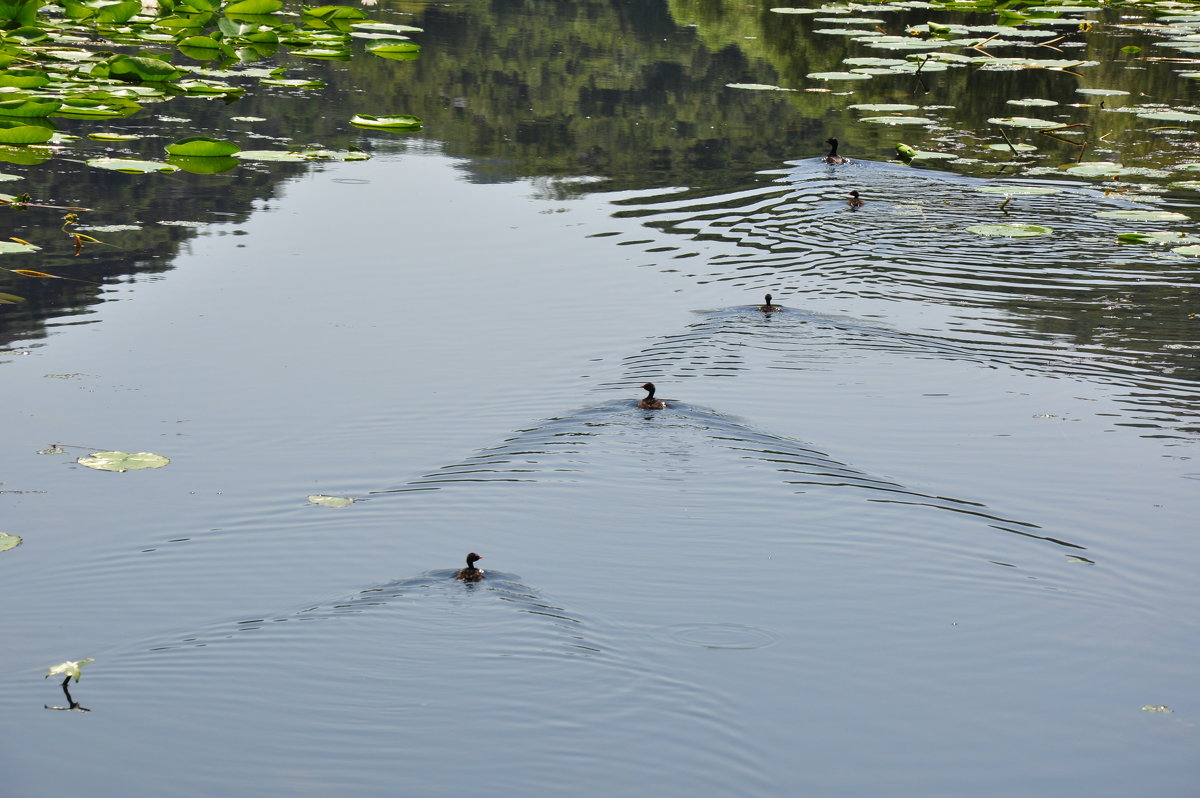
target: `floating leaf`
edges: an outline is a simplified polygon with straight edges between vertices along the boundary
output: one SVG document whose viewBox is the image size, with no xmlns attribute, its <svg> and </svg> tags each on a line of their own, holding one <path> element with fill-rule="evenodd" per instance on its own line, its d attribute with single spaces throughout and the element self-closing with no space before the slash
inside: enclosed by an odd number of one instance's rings
<svg viewBox="0 0 1200 798">
<path fill-rule="evenodd" d="M 1200 255 L 1200 245 L 1189 245 L 1175 248 L 1171 251 L 1176 254 L 1190 256 L 1195 256 Z"/>
<path fill-rule="evenodd" d="M 154 172 L 168 173 L 178 171 L 177 167 L 167 163 L 154 161 L 145 161 L 126 159 L 103 157 L 86 160 L 87 165 L 97 168 L 112 170 L 133 174 L 142 174 Z"/>
<path fill-rule="evenodd" d="M 1187 233 L 1176 231 L 1154 231 L 1141 233 L 1134 232 L 1121 233 L 1117 235 L 1117 240 L 1126 243 L 1140 243 L 1144 244 L 1155 243 L 1163 243 L 1169 241 L 1177 241 L 1187 236 Z"/>
<path fill-rule="evenodd" d="M 89 138 L 99 141 L 110 141 L 114 142 L 138 140 L 142 137 L 137 134 L 127 134 L 102 131 L 98 131 L 87 134 Z"/>
<path fill-rule="evenodd" d="M 265 85 L 270 85 L 303 88 L 322 88 L 326 85 L 324 81 L 308 79 L 303 79 L 295 78 L 291 79 L 279 78 L 264 78 L 259 82 Z"/>
<path fill-rule="evenodd" d="M 301 162 L 308 160 L 302 153 L 295 151 L 257 150 L 243 150 L 236 153 L 233 157 L 243 160 L 260 161 Z"/>
<path fill-rule="evenodd" d="M 165 149 L 168 154 L 187 157 L 219 157 L 235 155 L 240 149 L 237 145 L 229 141 L 200 136 L 179 139 L 171 144 L 166 145 Z"/>
<path fill-rule="evenodd" d="M 28 124 L 13 122 L 6 124 L 9 120 L 0 119 L 0 144 L 20 145 L 41 144 L 49 141 L 54 137 L 55 129 L 47 123 L 36 124 Z"/>
<path fill-rule="evenodd" d="M 21 537 L 7 533 L 0 533 L 0 552 L 12 549 L 19 545 L 22 541 Z"/>
<path fill-rule="evenodd" d="M 1026 99 L 1010 100 L 1006 101 L 1009 105 L 1048 107 L 1057 106 L 1059 103 L 1053 100 L 1034 98 L 1024 98 Z"/>
<path fill-rule="evenodd" d="M 96 661 L 92 658 L 86 658 L 78 661 L 67 661 L 54 666 L 49 667 L 48 671 L 44 678 L 48 678 L 52 676 L 66 676 L 67 679 L 73 678 L 77 683 L 81 677 L 81 668 L 87 664 Z"/>
<path fill-rule="evenodd" d="M 896 151 L 899 158 L 906 163 L 910 163 L 912 159 L 916 157 L 917 151 L 912 147 L 904 143 L 896 143 Z"/>
<path fill-rule="evenodd" d="M 1048 128 L 1061 127 L 1062 125 L 1057 122 L 1051 122 L 1039 119 L 1023 117 L 1006 117 L 1004 118 L 990 118 L 987 120 L 989 124 L 1036 129 L 1039 128 Z"/>
<path fill-rule="evenodd" d="M 1138 118 L 1156 121 L 1187 122 L 1191 122 L 1200 121 L 1200 114 L 1190 113 L 1179 111 L 1151 111 L 1136 114 Z"/>
<path fill-rule="evenodd" d="M 864 80 L 871 79 L 871 75 L 858 72 L 836 71 L 830 72 L 814 72 L 806 75 L 808 79 L 827 81 L 841 81 Z"/>
<path fill-rule="evenodd" d="M 40 250 L 40 247 L 27 242 L 7 241 L 0 241 L 0 254 L 9 253 L 31 253 Z"/>
<path fill-rule="evenodd" d="M 95 452 L 89 456 L 77 458 L 77 463 L 94 469 L 119 472 L 162 467 L 170 462 L 168 458 L 160 455 L 146 452 L 132 453 L 117 451 Z"/>
<path fill-rule="evenodd" d="M 1040 236 L 1052 233 L 1053 229 L 1046 226 L 1018 223 L 1001 223 L 995 224 L 976 225 L 966 228 L 970 232 L 984 236 L 995 236 L 1019 238 Z"/>
<path fill-rule="evenodd" d="M 847 106 L 850 109 L 870 112 L 883 113 L 900 112 L 918 110 L 919 106 L 915 105 L 898 103 L 865 103 L 863 104 L 854 104 Z"/>
<path fill-rule="evenodd" d="M 1142 707 L 1143 711 L 1159 713 L 1172 713 L 1173 711 L 1168 707 L 1164 705 L 1146 705 Z"/>
<path fill-rule="evenodd" d="M 902 125 L 918 125 L 927 126 L 937 124 L 936 120 L 923 117 L 901 116 L 881 116 L 879 117 L 864 117 L 860 121 L 868 123 L 880 124 L 897 126 Z"/>
<path fill-rule="evenodd" d="M 376 129 L 391 129 L 412 130 L 420 128 L 422 123 L 420 117 L 405 115 L 381 117 L 365 114 L 357 114 L 350 121 L 354 126 Z"/>
<path fill-rule="evenodd" d="M 1015 143 L 1011 144 L 1005 143 L 995 143 L 987 145 L 988 149 L 999 151 L 1008 152 L 1014 151 L 1019 152 L 1028 152 L 1037 150 L 1036 146 L 1023 143 Z"/>
<path fill-rule="evenodd" d="M 155 58 L 119 54 L 113 57 L 107 62 L 108 73 L 111 77 L 122 80 L 156 82 L 164 82 L 174 80 L 184 73 L 168 62 Z"/>
<path fill-rule="evenodd" d="M 1087 88 L 1077 88 L 1075 93 L 1094 96 L 1118 96 L 1129 95 L 1130 91 L 1109 89 Z"/>
<path fill-rule="evenodd" d="M 62 106 L 62 101 L 58 99 L 37 98 L 25 96 L 19 96 L 0 100 L 0 115 L 10 117 L 40 118 L 48 116 L 58 110 Z"/>
<path fill-rule="evenodd" d="M 225 6 L 223 10 L 225 14 L 242 15 L 261 15 L 272 14 L 279 10 L 283 7 L 282 0 L 238 0 Z"/>
<path fill-rule="evenodd" d="M 1184 214 L 1166 211 L 1132 210 L 1119 210 L 1115 211 L 1105 211 L 1094 213 L 1098 218 L 1144 221 L 1187 221 L 1188 217 Z"/>
<path fill-rule="evenodd" d="M 25 298 L 13 294 L 5 293 L 0 293 L 0 304 L 18 304 L 27 301 Z"/>
<path fill-rule="evenodd" d="M 796 90 L 769 84 L 749 83 L 728 83 L 725 87 L 746 90 L 771 91 L 794 91 Z"/>
<path fill-rule="evenodd" d="M 349 506 L 357 500 L 349 497 L 339 497 L 317 494 L 319 495 L 309 495 L 307 498 L 310 503 L 333 508 L 343 508 Z"/>
</svg>

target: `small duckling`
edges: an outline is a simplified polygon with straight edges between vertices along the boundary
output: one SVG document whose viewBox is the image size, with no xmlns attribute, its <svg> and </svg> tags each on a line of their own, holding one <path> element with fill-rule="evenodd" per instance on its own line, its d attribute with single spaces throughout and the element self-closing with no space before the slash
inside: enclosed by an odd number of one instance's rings
<svg viewBox="0 0 1200 798">
<path fill-rule="evenodd" d="M 467 555 L 466 560 L 467 566 L 459 571 L 455 574 L 455 579 L 464 581 L 473 582 L 481 581 L 484 577 L 484 571 L 474 566 L 476 562 L 484 557 L 472 552 Z"/>
<path fill-rule="evenodd" d="M 833 165 L 838 165 L 851 163 L 848 159 L 837 154 L 839 140 L 835 138 L 830 138 L 825 141 L 831 147 L 830 152 L 824 159 L 825 163 Z"/>
<path fill-rule="evenodd" d="M 851 210 L 857 210 L 864 205 L 864 200 L 860 199 L 858 190 L 853 190 L 849 192 L 850 199 L 848 200 L 848 204 Z"/>
<path fill-rule="evenodd" d="M 639 401 L 638 405 L 639 409 L 652 410 L 666 409 L 667 405 L 662 399 L 658 399 L 654 396 L 656 388 L 653 383 L 647 382 L 641 388 L 647 391 L 647 396 Z"/>
<path fill-rule="evenodd" d="M 765 304 L 758 307 L 759 312 L 769 313 L 781 311 L 781 307 L 773 304 L 772 301 L 772 294 L 769 293 L 765 295 Z"/>
</svg>

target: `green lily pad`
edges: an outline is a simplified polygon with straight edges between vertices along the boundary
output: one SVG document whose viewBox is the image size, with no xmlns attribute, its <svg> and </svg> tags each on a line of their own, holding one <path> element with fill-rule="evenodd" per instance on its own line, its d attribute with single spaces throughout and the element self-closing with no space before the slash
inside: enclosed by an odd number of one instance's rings
<svg viewBox="0 0 1200 798">
<path fill-rule="evenodd" d="M 849 109 L 869 112 L 882 113 L 889 113 L 919 110 L 919 106 L 915 105 L 899 103 L 865 103 L 863 104 L 854 104 L 847 106 Z"/>
<path fill-rule="evenodd" d="M 766 84 L 750 83 L 730 83 L 725 86 L 731 88 L 749 90 L 772 91 L 795 91 L 795 89 Z"/>
<path fill-rule="evenodd" d="M 307 497 L 309 502 L 317 505 L 334 508 L 343 508 L 349 506 L 357 500 L 350 497 L 339 497 L 317 494 L 319 495 L 311 495 Z"/>
<path fill-rule="evenodd" d="M 1122 164 L 1116 162 L 1100 161 L 1095 162 L 1083 162 L 1069 167 L 1065 169 L 1066 173 L 1077 176 L 1092 177 L 1099 177 L 1120 174 L 1124 168 Z"/>
<path fill-rule="evenodd" d="M 81 673 L 81 668 L 87 664 L 96 661 L 92 658 L 87 658 L 77 661 L 67 661 L 54 666 L 49 667 L 47 673 L 44 678 L 48 678 L 52 676 L 64 676 L 69 679 L 73 677 L 76 682 L 80 681 Z"/>
<path fill-rule="evenodd" d="M 1061 189 L 1046 187 L 1040 187 L 1017 185 L 994 185 L 977 187 L 977 191 L 985 193 L 999 194 L 1015 196 L 1022 195 L 1041 195 L 1061 193 Z"/>
<path fill-rule="evenodd" d="M 58 99 L 35 98 L 26 96 L 19 96 L 6 99 L 0 99 L 0 116 L 32 118 L 39 118 L 48 116 L 58 110 L 62 106 L 62 101 Z"/>
<path fill-rule="evenodd" d="M 967 230 L 978 235 L 1020 238 L 1046 235 L 1053 232 L 1053 228 L 1040 225 L 1017 223 L 1000 223 L 970 226 Z"/>
<path fill-rule="evenodd" d="M 350 120 L 353 125 L 360 127 L 375 129 L 415 130 L 421 127 L 422 123 L 420 117 L 405 115 L 381 117 L 367 114 L 357 114 Z"/>
<path fill-rule="evenodd" d="M 77 458 L 77 463 L 94 469 L 119 472 L 162 467 L 170 462 L 168 458 L 160 455 L 146 452 L 132 453 L 117 451 L 108 451 L 104 452 L 94 452 L 90 456 Z"/>
<path fill-rule="evenodd" d="M 1129 95 L 1130 91 L 1109 89 L 1087 88 L 1077 88 L 1076 93 L 1093 96 L 1120 96 Z"/>
<path fill-rule="evenodd" d="M 1096 217 L 1101 218 L 1140 221 L 1187 221 L 1188 217 L 1184 214 L 1167 211 L 1127 210 L 1119 210 L 1117 211 L 1104 211 L 1095 213 Z"/>
<path fill-rule="evenodd" d="M 1117 236 L 1118 241 L 1125 243 L 1137 243 L 1141 244 L 1162 243 L 1170 241 L 1177 241 L 1187 237 L 1187 233 L 1176 231 L 1154 231 L 1145 233 L 1135 232 L 1120 233 Z"/>
<path fill-rule="evenodd" d="M 1005 152 L 1010 152 L 1014 150 L 1018 152 L 1026 152 L 1035 151 L 1038 149 L 1036 146 L 1024 143 L 1014 143 L 1010 145 L 1006 143 L 995 143 L 987 145 L 988 149 Z"/>
<path fill-rule="evenodd" d="M 1173 253 L 1188 256 L 1200 256 L 1200 245 L 1188 245 L 1171 249 Z"/>
<path fill-rule="evenodd" d="M 1007 104 L 1013 105 L 1035 107 L 1048 107 L 1057 106 L 1059 103 L 1053 100 L 1034 98 L 1023 98 L 1025 99 L 1007 100 Z"/>
<path fill-rule="evenodd" d="M 814 72 L 806 75 L 808 79 L 827 81 L 842 81 L 867 80 L 871 78 L 871 75 L 858 72 L 835 71 L 829 72 Z"/>
<path fill-rule="evenodd" d="M 929 126 L 937 124 L 936 120 L 923 117 L 907 116 L 876 116 L 874 117 L 864 117 L 860 121 L 867 123 L 879 124 L 895 126 L 908 125 L 916 125 Z"/>
<path fill-rule="evenodd" d="M 3 124 L 6 120 L 0 120 L 0 144 L 19 145 L 41 144 L 49 141 L 54 137 L 55 129 L 44 124 L 23 124 L 19 123 L 8 125 Z"/>
<path fill-rule="evenodd" d="M 99 141 L 109 141 L 114 142 L 138 140 L 142 136 L 135 134 L 127 134 L 103 131 L 99 131 L 86 134 L 88 138 Z"/>
<path fill-rule="evenodd" d="M 283 78 L 265 78 L 259 81 L 265 85 L 269 85 L 300 88 L 310 88 L 317 89 L 322 88 L 326 85 L 324 81 L 308 79 L 293 78 L 289 79 Z"/>
<path fill-rule="evenodd" d="M 178 171 L 178 168 L 170 164 L 162 162 L 103 157 L 90 159 L 86 162 L 89 166 L 133 174 L 143 174 L 155 172 L 168 173 Z"/>
<path fill-rule="evenodd" d="M 186 157 L 222 157 L 234 155 L 241 149 L 234 143 L 224 140 L 220 140 L 199 136 L 177 140 L 171 144 L 166 145 L 165 149 L 168 154 Z"/>
<path fill-rule="evenodd" d="M 9 550 L 19 545 L 22 541 L 21 537 L 7 533 L 0 533 L 0 552 Z"/>
<path fill-rule="evenodd" d="M 224 7 L 223 12 L 227 14 L 240 15 L 265 15 L 274 13 L 283 7 L 282 0 L 238 0 Z"/>
<path fill-rule="evenodd" d="M 298 162 L 303 162 L 308 160 L 301 152 L 297 151 L 275 150 L 243 150 L 234 154 L 234 157 L 242 160 L 257 161 Z"/>
<path fill-rule="evenodd" d="M 1185 122 L 1191 122 L 1200 121 L 1200 114 L 1190 113 L 1179 111 L 1151 111 L 1136 114 L 1138 118 L 1156 121 Z"/>
<path fill-rule="evenodd" d="M 0 254 L 11 253 L 32 253 L 40 250 L 41 248 L 32 244 L 4 240 L 0 242 Z M 12 198 L 11 195 L 0 195 L 0 197 L 11 202 Z"/>
<path fill-rule="evenodd" d="M 1004 118 L 990 118 L 986 121 L 990 124 L 1000 125 L 1014 127 L 1021 127 L 1033 129 L 1045 128 L 1062 127 L 1061 123 L 1032 118 L 1022 117 L 1006 117 Z"/>
<path fill-rule="evenodd" d="M 18 304 L 27 301 L 26 298 L 12 294 L 0 292 L 0 304 Z"/>
</svg>

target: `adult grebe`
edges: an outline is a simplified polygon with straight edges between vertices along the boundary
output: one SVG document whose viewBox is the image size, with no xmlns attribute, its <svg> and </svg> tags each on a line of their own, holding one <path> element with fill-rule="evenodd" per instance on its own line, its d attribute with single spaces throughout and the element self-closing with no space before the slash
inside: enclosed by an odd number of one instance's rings
<svg viewBox="0 0 1200 798">
<path fill-rule="evenodd" d="M 839 141 L 835 138 L 830 138 L 825 141 L 831 147 L 830 152 L 824 159 L 827 164 L 837 165 L 850 163 L 849 159 L 840 156 L 837 152 Z"/>
<path fill-rule="evenodd" d="M 777 312 L 781 310 L 781 307 L 772 303 L 772 295 L 768 293 L 765 296 L 765 304 L 761 305 L 758 310 L 765 313 Z"/>
<path fill-rule="evenodd" d="M 472 582 L 481 581 L 484 577 L 484 570 L 475 567 L 475 562 L 484 558 L 473 552 L 467 555 L 466 560 L 467 566 L 459 571 L 455 574 L 455 579 Z"/>
<path fill-rule="evenodd" d="M 654 396 L 656 388 L 653 383 L 647 382 L 641 388 L 647 391 L 647 396 L 638 402 L 638 407 L 641 409 L 653 410 L 666 409 L 667 405 L 662 399 L 658 399 Z"/>
</svg>

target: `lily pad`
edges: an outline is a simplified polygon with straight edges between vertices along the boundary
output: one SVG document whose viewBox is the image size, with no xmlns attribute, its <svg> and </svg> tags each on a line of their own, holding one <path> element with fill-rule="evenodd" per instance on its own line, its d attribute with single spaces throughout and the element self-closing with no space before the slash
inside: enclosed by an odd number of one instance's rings
<svg viewBox="0 0 1200 798">
<path fill-rule="evenodd" d="M 867 123 L 879 124 L 896 126 L 907 125 L 916 125 L 929 126 L 937 124 L 936 120 L 923 117 L 907 116 L 877 116 L 875 117 L 864 117 L 860 121 Z"/>
<path fill-rule="evenodd" d="M 1009 100 L 1005 102 L 1011 105 L 1038 107 L 1050 107 L 1059 105 L 1058 101 L 1036 98 L 1023 98 L 1025 99 Z"/>
<path fill-rule="evenodd" d="M 127 134 L 103 131 L 88 133 L 88 138 L 99 141 L 110 141 L 114 142 L 139 140 L 141 136 L 137 134 Z"/>
<path fill-rule="evenodd" d="M 1200 121 L 1200 114 L 1191 113 L 1180 111 L 1153 111 L 1151 112 L 1142 112 L 1137 114 L 1138 118 L 1156 121 L 1183 122 L 1193 122 Z"/>
<path fill-rule="evenodd" d="M 357 500 L 350 497 L 338 497 L 319 494 L 317 495 L 309 495 L 307 498 L 309 502 L 317 505 L 334 508 L 343 508 L 349 506 Z"/>
<path fill-rule="evenodd" d="M 1014 150 L 1017 152 L 1026 152 L 1035 151 L 1038 149 L 1036 146 L 1024 143 L 1014 143 L 1010 145 L 1006 143 L 995 143 L 987 145 L 988 149 L 1005 152 L 1010 152 Z"/>
<path fill-rule="evenodd" d="M 169 173 L 178 171 L 178 167 L 162 162 L 103 157 L 90 159 L 86 162 L 89 166 L 133 174 L 144 174 L 154 172 Z"/>
<path fill-rule="evenodd" d="M 421 127 L 422 123 L 420 117 L 405 115 L 380 117 L 367 114 L 357 114 L 350 120 L 353 125 L 360 127 L 375 129 L 413 130 Z"/>
<path fill-rule="evenodd" d="M 77 459 L 78 463 L 93 469 L 120 472 L 163 467 L 170 462 L 168 458 L 160 455 L 146 452 L 132 453 L 117 451 L 93 452 L 89 457 L 81 457 Z"/>
<path fill-rule="evenodd" d="M 26 298 L 12 294 L 0 292 L 0 304 L 18 304 L 27 301 Z"/>
<path fill-rule="evenodd" d="M 1096 218 L 1117 219 L 1139 221 L 1187 221 L 1188 217 L 1184 214 L 1166 211 L 1132 210 L 1120 210 L 1116 211 L 1104 211 L 1095 213 Z"/>
<path fill-rule="evenodd" d="M 858 72 L 836 71 L 830 72 L 815 72 L 807 74 L 806 77 L 813 80 L 834 81 L 868 80 L 873 76 Z"/>
<path fill-rule="evenodd" d="M 16 547 L 22 542 L 22 538 L 19 536 L 6 533 L 0 533 L 0 552 L 9 550 Z"/>
<path fill-rule="evenodd" d="M 1053 228 L 1046 226 L 1023 223 L 1000 223 L 970 226 L 967 230 L 978 235 L 1020 238 L 1041 236 L 1053 233 Z"/>
<path fill-rule="evenodd" d="M 725 86 L 731 88 L 747 90 L 772 91 L 796 91 L 793 89 L 767 84 L 749 83 L 730 83 Z"/>
<path fill-rule="evenodd" d="M 241 149 L 235 144 L 225 140 L 219 140 L 207 137 L 198 136 L 181 139 L 165 146 L 167 154 L 188 157 L 225 157 L 236 153 Z"/>
<path fill-rule="evenodd" d="M 847 106 L 849 109 L 863 111 L 879 113 L 886 113 L 901 112 L 919 110 L 919 106 L 915 105 L 899 103 L 866 103 L 862 104 L 855 104 Z"/>
<path fill-rule="evenodd" d="M 15 253 L 32 253 L 40 250 L 40 247 L 26 242 L 8 241 L 0 241 L 0 254 Z M 0 195 L 0 198 L 6 198 L 10 195 Z"/>
<path fill-rule="evenodd" d="M 1188 256 L 1200 256 L 1200 245 L 1189 245 L 1171 249 L 1173 253 Z"/>
<path fill-rule="evenodd" d="M 1061 127 L 1061 123 L 1026 117 L 1006 117 L 1002 118 L 990 118 L 986 121 L 990 124 L 1014 127 L 1021 127 L 1033 129 Z"/>
<path fill-rule="evenodd" d="M 1164 243 L 1170 241 L 1178 242 L 1179 240 L 1187 237 L 1186 233 L 1178 231 L 1153 231 L 1151 232 L 1133 232 L 1121 233 L 1117 235 L 1118 241 L 1125 243 L 1136 243 L 1141 244 Z"/>
<path fill-rule="evenodd" d="M 1109 89 L 1089 88 L 1077 88 L 1076 93 L 1093 96 L 1120 96 L 1129 95 L 1130 91 Z"/>
</svg>

